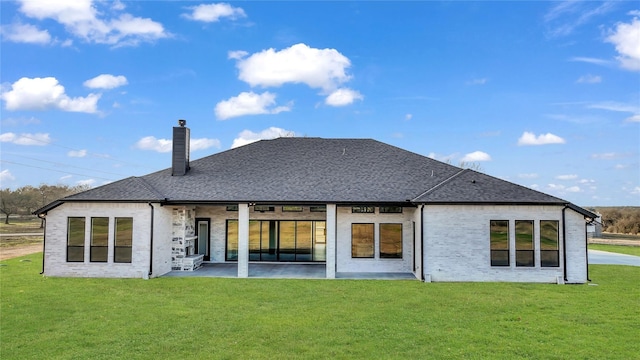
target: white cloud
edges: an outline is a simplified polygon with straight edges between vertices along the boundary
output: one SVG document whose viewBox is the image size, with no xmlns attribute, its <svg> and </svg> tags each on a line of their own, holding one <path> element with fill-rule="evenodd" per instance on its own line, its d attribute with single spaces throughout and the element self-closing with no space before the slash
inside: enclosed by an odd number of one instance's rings
<svg viewBox="0 0 640 360">
<path fill-rule="evenodd" d="M 601 76 L 600 76 L 588 74 L 580 77 L 575 81 L 578 83 L 593 84 L 602 82 L 602 80 Z"/>
<path fill-rule="evenodd" d="M 630 23 L 618 23 L 616 27 L 606 39 L 606 41 L 614 44 L 615 48 L 619 55 L 617 58 L 623 68 L 634 71 L 640 71 L 640 21 L 638 18 L 634 18 Z"/>
<path fill-rule="evenodd" d="M 153 136 L 148 136 L 143 138 L 136 142 L 135 147 L 142 150 L 149 150 L 158 152 L 163 153 L 172 152 L 172 140 L 168 139 L 158 139 Z M 198 139 L 192 138 L 190 141 L 190 150 L 194 151 L 207 149 L 213 147 L 220 148 L 220 141 L 216 139 L 212 139 L 202 138 Z"/>
<path fill-rule="evenodd" d="M 597 3 L 578 1 L 564 1 L 555 4 L 544 16 L 544 20 L 548 28 L 548 34 L 553 37 L 567 36 L 572 33 L 575 29 L 588 23 L 593 18 L 607 13 L 615 7 L 614 1 L 606 1 L 602 3 Z"/>
<path fill-rule="evenodd" d="M 634 195 L 640 195 L 640 186 L 637 186 L 633 188 L 630 193 Z"/>
<path fill-rule="evenodd" d="M 611 111 L 620 112 L 640 113 L 640 105 L 629 104 L 612 101 L 602 101 L 604 102 L 593 103 L 586 106 L 591 109 L 599 109 Z"/>
<path fill-rule="evenodd" d="M 39 30 L 35 25 L 28 24 L 14 23 L 16 24 L 1 26 L 0 31 L 5 39 L 13 42 L 20 43 L 43 44 L 49 44 L 52 40 L 51 36 L 47 30 Z"/>
<path fill-rule="evenodd" d="M 432 152 L 430 152 L 427 156 L 427 157 L 440 161 L 444 162 L 449 163 L 459 155 L 456 153 L 451 154 L 447 155 L 443 155 Z"/>
<path fill-rule="evenodd" d="M 572 186 L 568 187 L 560 184 L 548 184 L 548 190 L 551 191 L 562 194 L 569 192 L 572 193 L 582 192 L 581 188 L 577 186 Z"/>
<path fill-rule="evenodd" d="M 359 92 L 346 88 L 342 88 L 334 91 L 326 98 L 325 103 L 331 106 L 344 106 L 348 105 L 352 103 L 356 100 L 361 100 L 364 98 Z"/>
<path fill-rule="evenodd" d="M 107 44 L 116 46 L 129 45 L 136 45 L 142 41 L 152 41 L 170 36 L 164 29 L 161 24 L 150 19 L 137 17 L 127 13 L 120 13 L 125 7 L 120 3 L 111 4 L 107 2 L 87 0 L 70 0 L 42 1 L 20 0 L 20 11 L 28 17 L 40 20 L 52 19 L 63 25 L 69 33 L 88 42 L 93 43 Z"/>
<path fill-rule="evenodd" d="M 537 136 L 533 133 L 529 132 L 524 132 L 522 136 L 518 140 L 518 145 L 521 146 L 536 145 L 559 144 L 564 144 L 565 140 L 559 136 L 549 133 L 545 134 L 541 134 Z"/>
<path fill-rule="evenodd" d="M 247 56 L 248 54 L 248 52 L 240 50 L 236 50 L 238 51 L 229 51 L 228 54 L 228 58 L 230 59 L 239 60 Z"/>
<path fill-rule="evenodd" d="M 407 120 L 407 121 L 412 119 L 413 115 L 409 113 L 405 115 L 405 120 Z"/>
<path fill-rule="evenodd" d="M 0 171 L 0 182 L 4 181 L 8 181 L 15 180 L 15 178 L 8 169 L 3 169 L 5 170 Z"/>
<path fill-rule="evenodd" d="M 295 136 L 295 132 L 276 127 L 270 127 L 258 133 L 253 132 L 249 130 L 243 130 L 233 141 L 231 148 L 242 146 L 264 139 L 272 139 L 280 137 L 290 137 Z"/>
<path fill-rule="evenodd" d="M 305 84 L 312 88 L 318 88 L 328 93 L 334 91 L 341 84 L 350 80 L 351 78 L 346 71 L 351 65 L 350 60 L 335 49 L 322 49 L 312 48 L 303 43 L 299 43 L 283 50 L 277 51 L 272 48 L 253 54 L 245 58 L 238 59 L 236 66 L 239 70 L 239 79 L 253 86 L 270 87 L 278 87 L 287 83 L 300 83 Z"/>
<path fill-rule="evenodd" d="M 289 104 L 285 106 L 275 106 L 275 101 L 276 95 L 269 92 L 265 92 L 261 94 L 257 94 L 253 92 L 242 92 L 237 96 L 219 102 L 215 107 L 214 111 L 218 119 L 222 120 L 247 115 L 270 114 L 276 114 L 285 111 L 290 111 L 291 105 Z"/>
<path fill-rule="evenodd" d="M 36 134 L 24 133 L 19 135 L 10 132 L 6 133 L 0 134 L 0 142 L 7 142 L 19 145 L 32 146 L 43 146 L 48 145 L 51 141 L 49 133 L 34 133 Z"/>
<path fill-rule="evenodd" d="M 246 15 L 243 9 L 238 7 L 234 7 L 226 3 L 214 3 L 212 4 L 203 4 L 196 6 L 189 7 L 187 8 L 193 11 L 189 14 L 182 14 L 182 16 L 190 20 L 206 22 L 216 22 L 225 17 L 233 20 L 246 17 Z"/>
<path fill-rule="evenodd" d="M 561 180 L 574 180 L 578 178 L 578 175 L 574 174 L 568 174 L 566 175 L 560 175 L 556 176 L 556 179 Z"/>
<path fill-rule="evenodd" d="M 53 77 L 39 78 L 29 78 L 23 77 L 11 85 L 11 90 L 2 93 L 0 96 L 5 102 L 5 106 L 7 110 L 39 110 L 58 109 L 63 111 L 93 113 L 97 113 L 97 102 L 102 95 L 92 93 L 85 97 L 70 98 L 65 92 L 64 86 L 60 85 L 57 79 Z"/>
<path fill-rule="evenodd" d="M 221 142 L 217 139 L 200 138 L 198 139 L 191 139 L 190 142 L 190 149 L 191 151 L 195 151 L 207 149 L 212 147 L 219 148 L 221 147 Z"/>
<path fill-rule="evenodd" d="M 109 74 L 102 74 L 95 77 L 84 82 L 83 85 L 86 87 L 96 89 L 111 89 L 122 86 L 128 84 L 126 77 L 121 75 L 116 76 Z"/>
<path fill-rule="evenodd" d="M 490 155 L 484 152 L 480 151 L 474 151 L 476 152 L 469 153 L 464 156 L 461 160 L 463 162 L 475 162 L 486 161 L 490 161 L 491 159 Z"/>
<path fill-rule="evenodd" d="M 518 177 L 521 178 L 530 179 L 537 178 L 540 176 L 536 173 L 525 173 L 521 174 L 518 174 Z"/>
<path fill-rule="evenodd" d="M 483 85 L 487 83 L 488 82 L 488 78 L 476 78 L 466 82 L 467 85 Z"/>
<path fill-rule="evenodd" d="M 172 140 L 164 139 L 158 139 L 153 136 L 147 136 L 139 140 L 135 145 L 136 148 L 143 150 L 151 150 L 163 153 L 172 151 Z"/>
<path fill-rule="evenodd" d="M 86 156 L 87 154 L 87 150 L 83 149 L 81 150 L 72 150 L 67 153 L 68 156 L 71 157 L 76 157 L 81 158 Z"/>
<path fill-rule="evenodd" d="M 605 66 L 612 64 L 612 62 L 608 60 L 596 58 L 586 57 L 573 57 L 569 59 L 569 61 L 580 62 L 584 62 L 596 65 Z"/>
<path fill-rule="evenodd" d="M 624 155 L 612 152 L 608 152 L 610 153 L 603 153 L 593 154 L 592 153 L 591 158 L 601 160 L 610 160 L 619 158 L 624 157 Z"/>
<path fill-rule="evenodd" d="M 86 186 L 92 187 L 91 186 L 97 181 L 94 179 L 87 179 L 85 180 L 81 180 L 76 182 L 77 185 Z"/>
<path fill-rule="evenodd" d="M 614 169 L 618 170 L 622 170 L 630 167 L 628 166 L 630 165 L 620 164 L 616 164 L 614 167 Z"/>
<path fill-rule="evenodd" d="M 640 122 L 640 114 L 636 114 L 631 116 L 626 119 L 625 118 L 625 122 Z"/>
</svg>

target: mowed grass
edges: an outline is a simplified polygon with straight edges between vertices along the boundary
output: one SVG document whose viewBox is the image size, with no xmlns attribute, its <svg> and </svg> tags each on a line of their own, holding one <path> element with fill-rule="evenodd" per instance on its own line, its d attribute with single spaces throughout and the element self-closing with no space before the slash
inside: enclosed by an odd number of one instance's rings
<svg viewBox="0 0 640 360">
<path fill-rule="evenodd" d="M 598 250 L 611 252 L 624 254 L 631 255 L 640 256 L 640 246 L 631 246 L 619 245 L 597 244 L 588 244 L 588 249 L 593 250 Z"/>
<path fill-rule="evenodd" d="M 575 285 L 487 283 L 422 283 L 418 281 L 231 279 L 201 278 L 109 279 L 55 278 L 40 276 L 41 253 L 5 261 L 0 265 L 0 358 L 5 359 L 150 359 L 214 358 L 221 359 L 324 359 L 330 358 L 467 359 L 637 359 L 640 352 L 640 267 L 595 265 L 590 267 L 590 277 L 597 286 Z"/>
</svg>

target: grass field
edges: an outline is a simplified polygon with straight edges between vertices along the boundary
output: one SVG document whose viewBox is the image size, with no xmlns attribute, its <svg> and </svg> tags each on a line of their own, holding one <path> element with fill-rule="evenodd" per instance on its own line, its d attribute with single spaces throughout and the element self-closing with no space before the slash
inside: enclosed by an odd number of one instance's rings
<svg viewBox="0 0 640 360">
<path fill-rule="evenodd" d="M 611 252 L 631 255 L 640 256 L 640 247 L 636 246 L 615 245 L 601 244 L 589 244 L 587 249 L 594 250 L 598 250 Z"/>
<path fill-rule="evenodd" d="M 638 338 L 640 311 L 640 268 L 623 266 L 590 266 L 590 276 L 597 286 L 574 285 L 486 283 L 422 283 L 418 281 L 228 279 L 203 278 L 107 279 L 48 278 L 40 276 L 41 253 L 5 261 L 0 265 L 0 358 L 5 359 L 108 359 L 112 358 L 145 359 L 149 358 L 292 359 L 360 358 L 437 359 L 465 358 L 474 359 L 586 359 L 590 358 L 625 359 L 637 358 L 640 353 Z"/>
</svg>

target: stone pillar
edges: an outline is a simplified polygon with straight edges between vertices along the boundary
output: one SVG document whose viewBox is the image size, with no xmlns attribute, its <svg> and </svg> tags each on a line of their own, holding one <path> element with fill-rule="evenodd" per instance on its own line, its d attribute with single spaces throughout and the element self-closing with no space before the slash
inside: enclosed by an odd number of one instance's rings
<svg viewBox="0 0 640 360">
<path fill-rule="evenodd" d="M 335 279 L 336 275 L 336 258 L 337 236 L 337 209 L 335 204 L 327 204 L 326 207 L 326 279 Z"/>
<path fill-rule="evenodd" d="M 238 204 L 238 276 L 240 278 L 247 278 L 249 273 L 249 209 L 248 204 L 244 203 L 245 204 Z"/>
</svg>

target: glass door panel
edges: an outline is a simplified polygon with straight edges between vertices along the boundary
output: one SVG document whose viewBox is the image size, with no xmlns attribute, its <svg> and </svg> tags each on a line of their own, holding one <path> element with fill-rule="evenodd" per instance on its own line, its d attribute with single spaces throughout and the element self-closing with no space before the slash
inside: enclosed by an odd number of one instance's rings
<svg viewBox="0 0 640 360">
<path fill-rule="evenodd" d="M 314 224 L 313 252 L 313 261 L 326 261 L 326 221 L 315 221 Z"/>
<path fill-rule="evenodd" d="M 277 250 L 276 227 L 277 221 L 261 221 L 261 261 L 277 261 L 276 250 Z"/>
<path fill-rule="evenodd" d="M 280 221 L 279 238 L 279 261 L 295 261 L 296 239 L 295 240 L 296 232 L 296 221 Z"/>
<path fill-rule="evenodd" d="M 249 261 L 259 261 L 260 259 L 261 243 L 260 245 L 261 235 L 261 221 L 249 221 Z"/>
<path fill-rule="evenodd" d="M 312 261 L 312 221 L 297 221 L 296 228 L 296 261 Z"/>
</svg>

